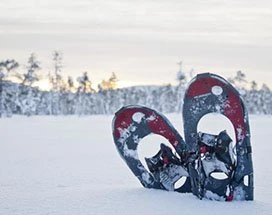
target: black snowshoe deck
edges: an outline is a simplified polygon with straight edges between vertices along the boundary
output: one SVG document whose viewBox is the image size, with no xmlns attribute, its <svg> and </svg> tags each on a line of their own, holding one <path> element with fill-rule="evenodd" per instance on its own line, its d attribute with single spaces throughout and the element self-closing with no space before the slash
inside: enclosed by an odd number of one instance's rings
<svg viewBox="0 0 272 215">
<path fill-rule="evenodd" d="M 198 149 L 197 140 L 197 126 L 200 119 L 205 115 L 209 113 L 218 113 L 227 117 L 231 122 L 234 128 L 235 132 L 236 143 L 235 146 L 237 159 L 237 163 L 234 171 L 234 175 L 232 179 L 232 185 L 234 189 L 234 199 L 241 200 L 253 200 L 253 171 L 249 124 L 248 119 L 248 115 L 243 102 L 237 90 L 223 78 L 217 75 L 207 73 L 196 76 L 191 82 L 185 93 L 183 109 L 183 117 L 185 140 L 187 147 L 190 151 L 194 152 Z M 198 192 L 196 187 L 191 189 L 195 194 Z"/>
</svg>

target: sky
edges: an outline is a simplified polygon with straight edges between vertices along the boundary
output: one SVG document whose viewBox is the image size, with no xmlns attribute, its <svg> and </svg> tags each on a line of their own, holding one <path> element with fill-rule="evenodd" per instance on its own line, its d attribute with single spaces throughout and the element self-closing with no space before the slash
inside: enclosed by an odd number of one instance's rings
<svg viewBox="0 0 272 215">
<path fill-rule="evenodd" d="M 195 74 L 206 72 L 216 73 L 226 78 L 233 76 L 239 70 L 245 73 L 249 81 L 255 80 L 260 84 L 265 83 L 272 88 L 271 58 L 272 54 L 272 0 L 219 0 L 171 0 L 167 1 L 161 0 L 76 0 L 0 0 L 0 60 L 11 58 L 15 59 L 22 65 L 21 70 L 23 70 L 28 58 L 32 52 L 36 53 L 42 68 L 42 73 L 46 74 L 53 70 L 52 59 L 52 51 L 57 50 L 63 53 L 63 75 L 80 76 L 84 71 L 88 71 L 90 77 L 95 85 L 103 79 L 108 79 L 112 72 L 115 72 L 122 86 L 150 84 L 176 84 L 176 74 L 179 69 L 178 62 L 182 60 L 183 64 L 182 69 L 186 72 L 193 70 Z"/>
</svg>

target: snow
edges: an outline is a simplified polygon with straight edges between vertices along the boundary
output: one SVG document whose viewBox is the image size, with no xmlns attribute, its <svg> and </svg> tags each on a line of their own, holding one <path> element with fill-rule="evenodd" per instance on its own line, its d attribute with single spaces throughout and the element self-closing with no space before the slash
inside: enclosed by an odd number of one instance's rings
<svg viewBox="0 0 272 215">
<path fill-rule="evenodd" d="M 135 159 L 138 159 L 137 150 L 128 149 L 127 145 L 125 143 L 124 147 L 123 152 L 124 150 L 124 156 L 127 157 L 131 157 Z"/>
<path fill-rule="evenodd" d="M 111 124 L 112 116 L 99 116 L 84 117 L 17 117 L 0 119 L 0 214 L 16 215 L 47 214 L 53 215 L 86 214 L 128 214 L 132 215 L 147 214 L 209 214 L 213 211 L 221 215 L 228 214 L 272 214 L 272 179 L 272 171 L 269 160 L 272 148 L 270 139 L 272 116 L 249 116 L 252 134 L 251 138 L 253 151 L 255 190 L 255 200 L 250 202 L 221 202 L 205 200 L 200 200 L 191 194 L 184 194 L 143 188 L 136 177 L 132 173 L 120 157 L 113 142 Z M 169 114 L 167 116 L 181 134 L 183 134 L 181 118 L 181 114 Z M 218 128 L 219 121 L 215 120 L 208 125 L 211 127 Z"/>
</svg>

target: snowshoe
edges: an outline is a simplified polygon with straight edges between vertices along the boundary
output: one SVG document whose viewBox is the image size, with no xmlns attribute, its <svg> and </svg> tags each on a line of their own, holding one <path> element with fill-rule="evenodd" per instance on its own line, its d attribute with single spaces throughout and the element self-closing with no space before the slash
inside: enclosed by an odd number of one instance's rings
<svg viewBox="0 0 272 215">
<path fill-rule="evenodd" d="M 180 192 L 191 192 L 190 179 L 186 178 L 184 185 L 177 189 L 174 189 L 175 182 L 181 177 L 187 177 L 188 173 L 185 166 L 185 161 L 181 158 L 184 158 L 186 153 L 186 145 L 183 139 L 166 118 L 166 117 L 152 109 L 140 106 L 128 106 L 122 108 L 116 113 L 112 123 L 113 129 L 113 136 L 115 144 L 119 153 L 133 173 L 139 180 L 144 187 L 149 188 L 153 188 L 167 190 L 174 190 Z M 156 155 L 151 158 L 146 158 L 146 162 L 148 166 L 149 172 L 144 166 L 138 158 L 137 148 L 140 143 L 141 139 L 151 134 L 157 134 L 165 137 L 174 148 L 180 158 L 176 157 L 167 146 L 161 143 L 161 149 Z"/>
<path fill-rule="evenodd" d="M 183 108 L 183 118 L 186 147 L 191 154 L 193 154 L 195 159 L 191 159 L 189 165 L 189 172 L 191 179 L 192 193 L 201 198 L 205 198 L 231 201 L 232 199 L 239 200 L 253 200 L 253 176 L 252 153 L 250 139 L 250 132 L 249 128 L 248 115 L 243 102 L 237 90 L 223 78 L 217 75 L 207 73 L 197 75 L 190 83 L 185 93 Z M 197 127 L 199 120 L 208 113 L 218 113 L 227 117 L 233 125 L 235 132 L 235 142 L 234 151 L 236 151 L 236 161 L 233 163 L 229 147 L 231 141 L 225 131 L 218 135 L 198 134 Z M 213 173 L 218 171 L 226 173 L 227 178 L 222 180 L 211 177 Z"/>
</svg>

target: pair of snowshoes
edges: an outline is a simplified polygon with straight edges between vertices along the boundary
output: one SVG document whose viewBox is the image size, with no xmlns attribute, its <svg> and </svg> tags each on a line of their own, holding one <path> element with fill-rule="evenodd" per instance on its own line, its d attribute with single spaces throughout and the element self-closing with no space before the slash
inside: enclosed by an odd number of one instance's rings
<svg viewBox="0 0 272 215">
<path fill-rule="evenodd" d="M 229 83 L 221 77 L 213 74 L 205 73 L 196 76 L 191 82 L 185 93 L 183 104 L 183 116 L 185 141 L 165 116 L 150 108 L 139 106 L 129 106 L 121 108 L 115 115 L 113 122 L 113 135 L 115 144 L 121 156 L 133 173 L 139 180 L 144 187 L 174 191 L 185 193 L 191 192 L 201 199 L 204 198 L 216 200 L 230 201 L 235 200 L 253 200 L 253 177 L 252 154 L 250 140 L 250 135 L 248 117 L 244 104 L 237 90 Z M 198 132 L 197 128 L 200 118 L 209 113 L 218 113 L 227 117 L 232 123 L 235 133 L 235 144 L 232 144 L 232 140 L 225 130 L 216 135 Z M 160 135 L 167 139 L 174 149 L 174 153 L 167 145 L 161 143 L 159 152 L 152 157 L 145 159 L 148 168 L 145 168 L 139 159 L 137 151 L 138 145 L 142 139 L 151 134 L 155 134 Z M 176 182 L 182 178 L 186 179 L 181 187 L 175 187 Z"/>
</svg>

